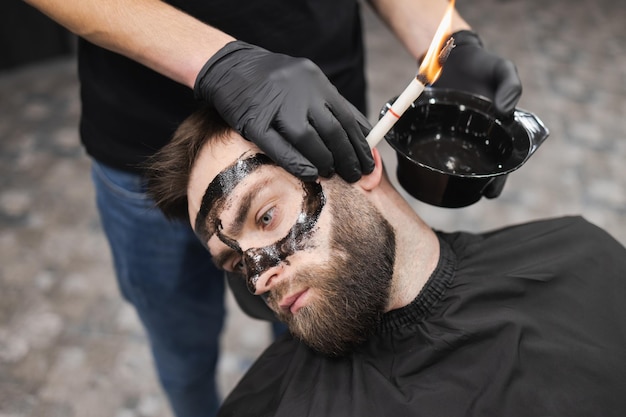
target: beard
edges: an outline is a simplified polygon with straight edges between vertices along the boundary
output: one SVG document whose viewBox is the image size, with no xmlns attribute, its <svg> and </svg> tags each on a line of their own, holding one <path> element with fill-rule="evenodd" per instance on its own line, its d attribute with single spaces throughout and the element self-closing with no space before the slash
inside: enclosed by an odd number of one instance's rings
<svg viewBox="0 0 626 417">
<path fill-rule="evenodd" d="M 330 262 L 323 265 L 304 266 L 293 277 L 291 282 L 280 283 L 269 294 L 267 302 L 277 314 L 280 320 L 286 322 L 291 333 L 313 349 L 328 356 L 343 356 L 368 339 L 379 323 L 388 303 L 395 258 L 395 234 L 390 224 L 362 194 L 342 181 L 330 179 L 325 189 L 330 198 L 329 205 L 332 215 Z M 295 314 L 283 311 L 278 306 L 278 301 L 294 286 L 298 288 L 312 288 L 315 296 Z"/>
</svg>

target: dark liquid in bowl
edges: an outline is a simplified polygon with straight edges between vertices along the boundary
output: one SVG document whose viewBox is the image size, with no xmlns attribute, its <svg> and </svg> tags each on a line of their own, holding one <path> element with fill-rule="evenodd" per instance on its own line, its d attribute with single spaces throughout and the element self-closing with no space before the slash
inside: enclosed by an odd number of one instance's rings
<svg viewBox="0 0 626 417">
<path fill-rule="evenodd" d="M 449 173 L 462 174 L 488 174 L 497 172 L 502 170 L 503 166 L 498 155 L 489 151 L 489 140 L 473 137 L 469 138 L 447 132 L 433 133 L 429 135 L 425 135 L 412 140 L 407 155 L 413 160 L 435 169 Z M 480 139 L 481 143 L 477 143 Z"/>
<path fill-rule="evenodd" d="M 397 143 L 404 154 L 414 161 L 443 172 L 464 175 L 483 175 L 499 173 L 511 167 L 511 157 L 513 146 L 511 137 L 497 121 L 485 115 L 460 106 L 443 104 L 415 108 L 410 122 L 398 126 Z"/>
</svg>

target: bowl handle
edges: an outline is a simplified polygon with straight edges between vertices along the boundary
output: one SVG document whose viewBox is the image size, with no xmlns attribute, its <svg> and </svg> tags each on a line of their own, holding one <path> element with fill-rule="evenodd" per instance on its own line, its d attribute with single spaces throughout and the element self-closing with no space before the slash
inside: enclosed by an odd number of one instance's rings
<svg viewBox="0 0 626 417">
<path fill-rule="evenodd" d="M 531 148 L 529 151 L 528 156 L 532 155 L 536 150 L 545 140 L 549 135 L 549 130 L 539 118 L 534 114 L 525 110 L 520 109 L 516 109 L 514 113 L 514 118 L 527 132 L 531 142 Z"/>
</svg>

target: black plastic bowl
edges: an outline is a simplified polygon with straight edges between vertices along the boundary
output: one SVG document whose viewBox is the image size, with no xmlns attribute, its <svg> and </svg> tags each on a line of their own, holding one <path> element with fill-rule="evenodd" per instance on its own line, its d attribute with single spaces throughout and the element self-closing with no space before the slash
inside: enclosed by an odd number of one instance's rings
<svg viewBox="0 0 626 417">
<path fill-rule="evenodd" d="M 478 201 L 490 187 L 503 186 L 506 175 L 521 167 L 549 135 L 549 131 L 535 114 L 517 108 L 512 117 L 505 119 L 495 118 L 491 101 L 482 97 L 454 90 L 433 89 L 427 88 L 407 110 L 384 138 L 396 151 L 398 158 L 397 176 L 400 184 L 410 195 L 423 202 L 442 207 L 456 208 L 470 205 Z M 381 111 L 380 116 L 384 115 L 394 100 L 390 100 Z"/>
</svg>

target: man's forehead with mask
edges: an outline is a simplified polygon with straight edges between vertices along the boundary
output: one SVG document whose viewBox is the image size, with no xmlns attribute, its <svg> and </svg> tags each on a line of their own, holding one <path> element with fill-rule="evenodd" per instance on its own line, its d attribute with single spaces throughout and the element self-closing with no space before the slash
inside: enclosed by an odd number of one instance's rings
<svg viewBox="0 0 626 417">
<path fill-rule="evenodd" d="M 219 173 L 232 164 L 242 155 L 249 153 L 250 155 L 260 152 L 259 148 L 251 142 L 245 140 L 236 131 L 230 131 L 226 138 L 208 142 L 200 152 L 193 166 L 191 173 L 187 190 L 188 200 L 188 208 L 191 225 L 195 227 L 196 217 L 201 205 L 202 199 L 208 186 L 211 182 Z"/>
</svg>

